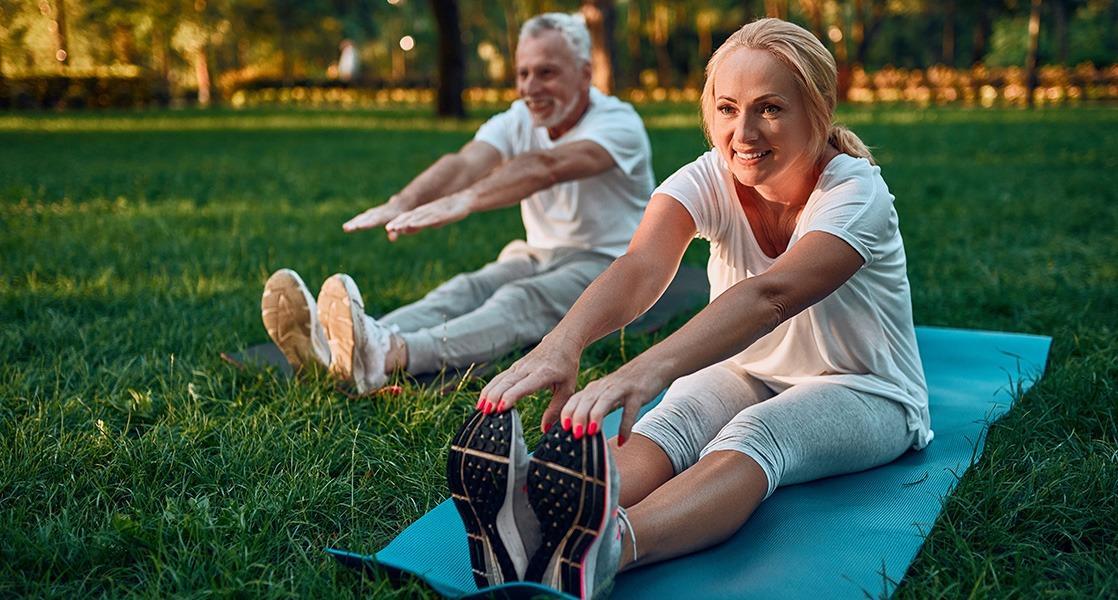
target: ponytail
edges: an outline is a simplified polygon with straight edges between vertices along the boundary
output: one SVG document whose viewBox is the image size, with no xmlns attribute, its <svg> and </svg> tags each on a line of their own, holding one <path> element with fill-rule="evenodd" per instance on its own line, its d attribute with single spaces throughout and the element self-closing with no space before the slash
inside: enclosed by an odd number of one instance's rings
<svg viewBox="0 0 1118 600">
<path fill-rule="evenodd" d="M 844 126 L 836 124 L 832 124 L 828 136 L 828 143 L 842 153 L 850 155 L 859 158 L 865 158 L 872 164 L 876 164 L 869 148 L 864 144 L 860 138 L 849 129 Z"/>
</svg>

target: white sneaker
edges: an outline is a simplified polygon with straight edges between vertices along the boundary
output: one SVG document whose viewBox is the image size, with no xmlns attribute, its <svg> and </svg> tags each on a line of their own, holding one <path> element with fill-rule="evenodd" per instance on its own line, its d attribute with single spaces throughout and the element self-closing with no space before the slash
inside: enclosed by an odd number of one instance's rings
<svg viewBox="0 0 1118 600">
<path fill-rule="evenodd" d="M 386 359 L 391 340 L 390 330 L 365 315 L 362 297 L 354 281 L 347 274 L 336 274 L 325 280 L 318 297 L 318 316 L 323 325 L 331 353 L 330 372 L 340 379 L 353 382 L 359 394 L 367 394 L 383 387 L 387 380 Z"/>
<path fill-rule="evenodd" d="M 530 462 L 528 474 L 528 499 L 538 519 L 542 539 L 538 549 L 530 560 L 524 579 L 539 582 L 562 592 L 585 599 L 604 597 L 609 594 L 620 562 L 621 542 L 619 519 L 626 519 L 618 504 L 620 485 L 618 473 L 601 432 L 577 439 L 557 423 L 541 440 Z"/>
<path fill-rule="evenodd" d="M 451 442 L 447 464 L 447 479 L 452 498 L 466 529 L 474 578 L 479 589 L 523 579 L 529 558 L 539 545 L 539 525 L 525 494 L 528 466 L 528 455 L 518 412 L 514 409 L 489 415 L 474 411 Z"/>
<path fill-rule="evenodd" d="M 261 300 L 262 320 L 269 335 L 296 372 L 308 365 L 316 365 L 327 369 L 331 362 L 331 353 L 325 334 L 319 320 L 315 302 L 304 282 L 294 270 L 284 268 L 273 273 L 266 283 Z"/>
</svg>

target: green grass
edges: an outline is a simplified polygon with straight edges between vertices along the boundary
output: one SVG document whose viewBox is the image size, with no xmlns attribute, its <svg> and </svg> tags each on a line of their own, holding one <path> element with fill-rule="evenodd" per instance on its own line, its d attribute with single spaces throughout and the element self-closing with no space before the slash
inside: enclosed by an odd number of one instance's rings
<svg viewBox="0 0 1118 600">
<path fill-rule="evenodd" d="M 413 300 L 455 272 L 479 267 L 521 231 L 516 210 L 498 211 L 391 244 L 377 234 L 343 235 L 340 223 L 401 187 L 424 165 L 467 140 L 480 120 L 441 124 L 414 110 L 370 112 L 178 112 L 0 115 L 0 596 L 412 596 L 424 589 L 357 577 L 321 554 L 326 545 L 373 551 L 445 497 L 444 454 L 450 436 L 472 407 L 478 383 L 443 398 L 411 384 L 400 397 L 350 401 L 320 378 L 292 385 L 261 373 L 239 373 L 221 362 L 217 353 L 265 339 L 258 310 L 261 286 L 272 269 L 291 265 L 314 285 L 335 271 L 349 271 L 362 286 L 371 310 L 379 313 Z M 901 214 L 918 324 L 1042 333 L 1055 337 L 1048 373 L 990 432 L 985 454 L 961 481 L 899 590 L 900 597 L 1118 596 L 1118 223 L 1118 110 L 1086 107 L 1036 112 L 886 109 L 846 111 L 839 116 L 874 147 Z M 705 150 L 692 106 L 645 106 L 660 179 Z M 596 345 L 583 361 L 586 378 L 615 367 L 655 339 L 631 338 Z M 706 249 L 696 243 L 685 260 L 702 265 Z"/>
</svg>

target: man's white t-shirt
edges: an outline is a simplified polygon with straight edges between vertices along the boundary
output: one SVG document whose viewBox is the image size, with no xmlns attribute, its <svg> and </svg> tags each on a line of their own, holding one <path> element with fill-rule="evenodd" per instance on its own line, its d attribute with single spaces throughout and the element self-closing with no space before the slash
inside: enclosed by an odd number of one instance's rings
<svg viewBox="0 0 1118 600">
<path fill-rule="evenodd" d="M 534 126 L 530 113 L 522 100 L 516 100 L 508 110 L 492 117 L 479 130 L 473 139 L 494 146 L 505 160 L 527 152 L 550 150 L 561 144 L 584 140 L 595 142 L 608 152 L 617 166 L 595 176 L 560 183 L 539 191 L 520 203 L 528 245 L 541 249 L 576 248 L 597 251 L 616 258 L 624 253 L 636 229 L 655 183 L 651 163 L 651 147 L 642 121 L 631 105 L 591 87 L 589 108 L 577 124 L 557 139 L 551 141 L 546 128 Z"/>
<path fill-rule="evenodd" d="M 863 257 L 864 265 L 834 293 L 785 322 L 730 360 L 779 391 L 801 383 L 835 383 L 897 401 L 905 407 L 909 430 L 918 432 L 914 447 L 923 448 L 932 440 L 926 383 L 915 337 L 905 253 L 892 196 L 880 174 L 880 168 L 861 158 L 840 154 L 826 165 L 799 218 L 789 243 L 789 249 L 811 230 L 829 233 L 848 243 Z M 708 268 L 712 300 L 738 282 L 766 271 L 777 259 L 763 254 L 734 191 L 733 179 L 722 156 L 712 149 L 675 173 L 655 190 L 679 201 L 693 217 L 699 237 L 711 241 Z"/>
</svg>

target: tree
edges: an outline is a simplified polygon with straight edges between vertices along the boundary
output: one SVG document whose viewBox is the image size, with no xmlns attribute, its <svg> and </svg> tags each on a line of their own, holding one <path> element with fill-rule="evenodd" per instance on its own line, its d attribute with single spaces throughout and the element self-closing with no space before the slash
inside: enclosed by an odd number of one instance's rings
<svg viewBox="0 0 1118 600">
<path fill-rule="evenodd" d="M 430 0 L 430 5 L 435 16 L 438 30 L 438 81 L 436 113 L 440 116 L 462 118 L 466 116 L 464 103 L 462 98 L 465 86 L 465 62 L 457 0 Z"/>
<path fill-rule="evenodd" d="M 615 9 L 613 0 L 582 0 L 580 11 L 584 17 L 592 39 L 591 61 L 593 76 L 593 85 L 603 92 L 609 94 L 613 92 L 614 83 L 613 70 L 614 63 L 613 34 L 615 23 Z"/>
<path fill-rule="evenodd" d="M 1042 0 L 1032 0 L 1028 28 L 1028 47 L 1026 61 L 1027 95 L 1026 101 L 1030 109 L 1034 103 L 1034 92 L 1038 84 L 1037 77 L 1038 49 L 1040 26 L 1040 16 Z"/>
</svg>

